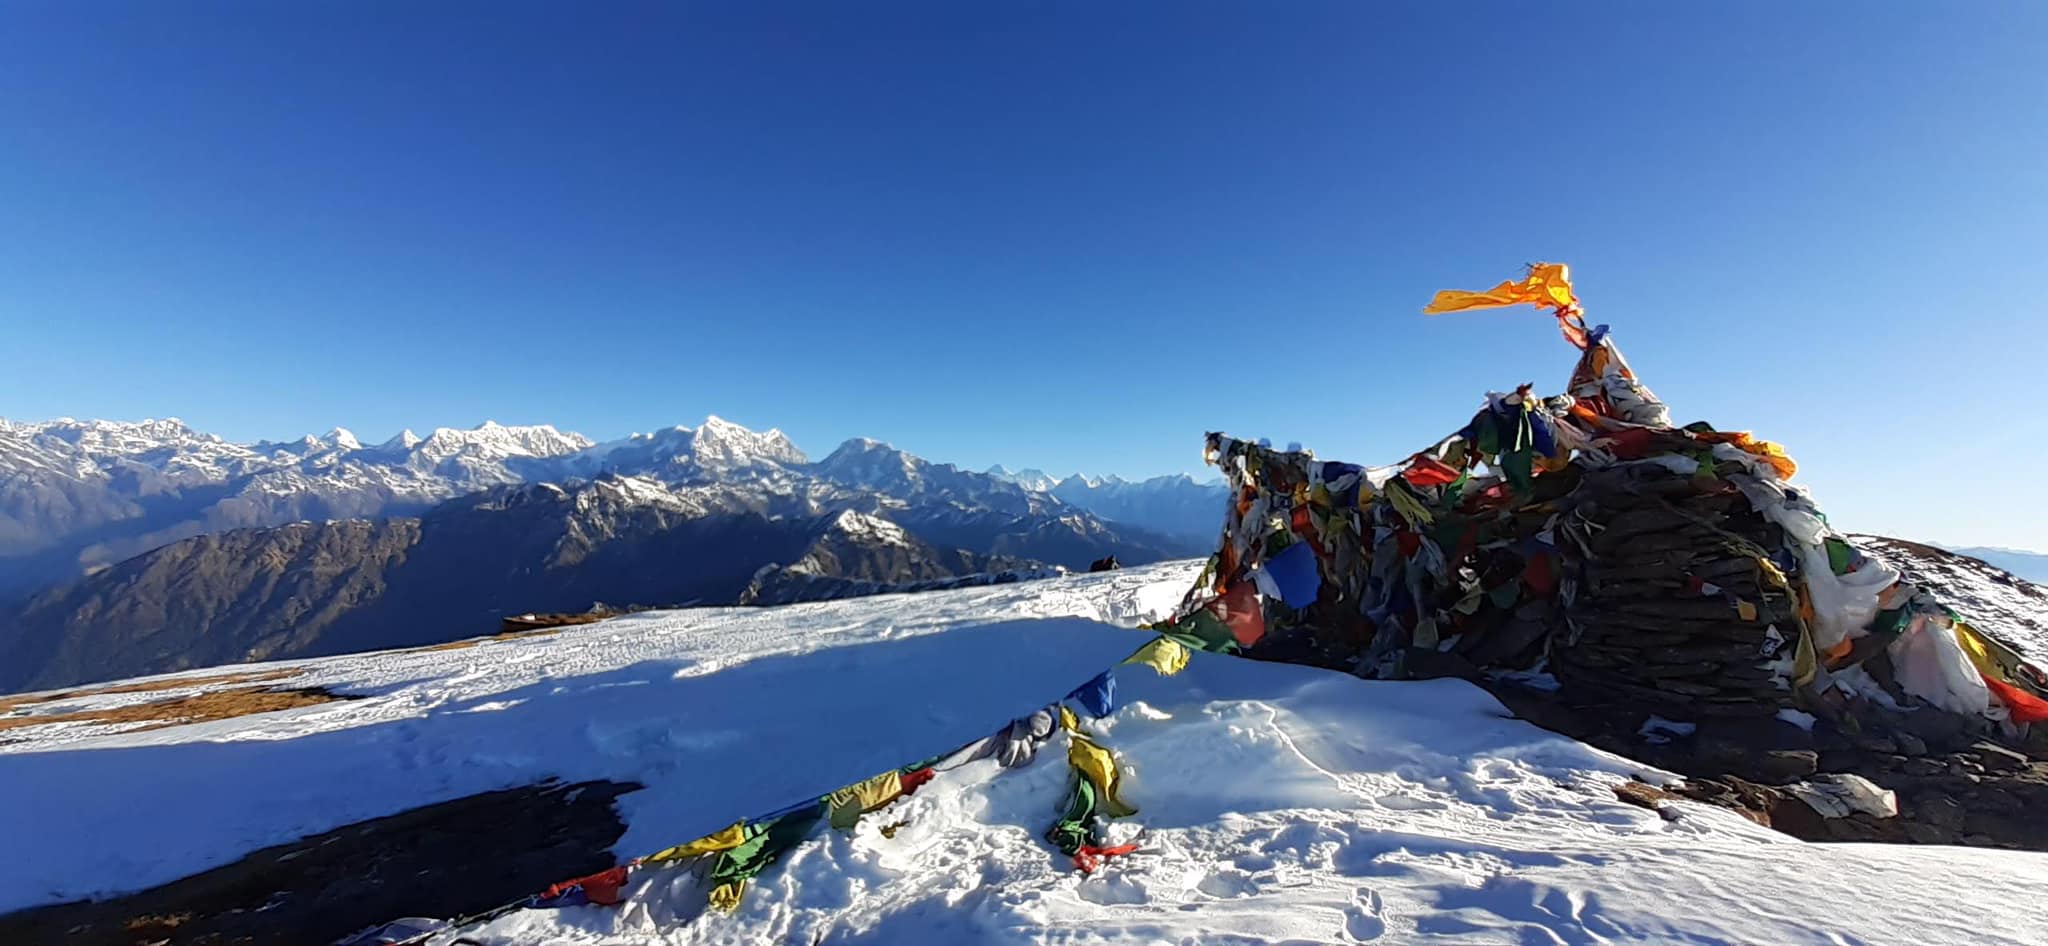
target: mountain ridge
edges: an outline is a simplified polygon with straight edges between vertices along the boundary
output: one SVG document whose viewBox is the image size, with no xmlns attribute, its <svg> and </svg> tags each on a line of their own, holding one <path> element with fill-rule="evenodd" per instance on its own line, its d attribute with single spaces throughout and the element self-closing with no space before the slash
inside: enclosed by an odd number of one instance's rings
<svg viewBox="0 0 2048 946">
<path fill-rule="evenodd" d="M 0 420 L 0 598 L 17 597 L 198 534 L 295 522 L 418 515 L 450 499 L 503 485 L 581 480 L 609 474 L 648 476 L 673 485 L 750 484 L 750 488 L 788 495 L 866 489 L 913 502 L 980 505 L 1008 515 L 1058 515 L 1062 504 L 1180 541 L 1189 537 L 1177 519 L 1146 520 L 1146 509 L 1102 495 L 1104 511 L 1088 508 L 1096 497 L 1080 491 L 1061 498 L 998 478 L 919 458 L 877 440 L 852 437 L 815 463 L 780 430 L 753 431 L 711 414 L 696 428 L 680 425 L 602 442 L 548 425 L 508 426 L 488 420 L 471 429 L 440 427 L 421 437 L 408 430 L 371 446 L 343 427 L 289 441 L 233 442 L 169 418 L 128 422 L 63 418 L 38 422 Z"/>
<path fill-rule="evenodd" d="M 939 585 L 981 574 L 1042 574 L 1112 555 L 1134 564 L 1200 554 L 1205 543 L 1108 519 L 1052 495 L 913 455 L 877 440 L 855 437 L 815 462 L 779 431 L 756 432 L 713 416 L 695 428 L 678 426 L 601 443 L 547 426 L 444 429 L 366 447 L 345 427 L 296 441 L 235 444 L 174 421 L 9 423 L 0 429 L 0 519 L 14 529 L 0 561 L 74 565 L 0 610 L 0 648 L 19 656 L 0 672 L 0 690 L 73 684 L 107 677 L 242 661 L 429 644 L 485 632 L 503 611 L 583 609 L 595 601 L 635 604 L 782 602 Z"/>
</svg>

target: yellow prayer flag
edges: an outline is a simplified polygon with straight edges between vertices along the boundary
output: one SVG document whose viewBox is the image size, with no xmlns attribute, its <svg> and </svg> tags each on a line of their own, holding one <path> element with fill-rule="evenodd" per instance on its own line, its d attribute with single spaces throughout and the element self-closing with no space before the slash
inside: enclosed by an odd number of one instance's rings
<svg viewBox="0 0 2048 946">
<path fill-rule="evenodd" d="M 1077 732 L 1070 732 L 1069 763 L 1073 770 L 1094 785 L 1097 792 L 1099 810 L 1109 817 L 1126 817 L 1137 813 L 1137 809 L 1120 798 L 1120 773 L 1110 752 Z"/>
<path fill-rule="evenodd" d="M 738 909 L 746 889 L 747 883 L 744 879 L 721 884 L 710 891 L 708 898 L 711 907 L 722 912 L 731 913 Z"/>
<path fill-rule="evenodd" d="M 735 848 L 745 842 L 744 823 L 736 823 L 726 829 L 687 843 L 668 848 L 644 858 L 645 862 L 658 864 L 676 861 Z"/>
<path fill-rule="evenodd" d="M 1957 621 L 1954 625 L 1955 635 L 1963 650 L 1980 673 L 1987 677 L 2006 682 L 2011 682 L 2010 676 L 1993 655 L 1989 647 L 1968 624 Z"/>
<path fill-rule="evenodd" d="M 900 797 L 903 793 L 900 771 L 892 770 L 833 792 L 826 799 L 830 827 L 843 830 L 852 828 L 864 813 L 878 809 Z"/>
<path fill-rule="evenodd" d="M 1184 668 L 1189 658 L 1188 649 L 1177 641 L 1161 636 L 1146 644 L 1122 662 L 1126 664 L 1140 664 L 1149 666 L 1162 676 L 1172 676 Z"/>
</svg>

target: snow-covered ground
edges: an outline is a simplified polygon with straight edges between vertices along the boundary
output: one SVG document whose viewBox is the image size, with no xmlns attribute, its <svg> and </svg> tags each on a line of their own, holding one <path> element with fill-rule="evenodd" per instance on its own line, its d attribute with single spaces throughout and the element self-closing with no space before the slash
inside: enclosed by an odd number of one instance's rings
<svg viewBox="0 0 2048 946">
<path fill-rule="evenodd" d="M 1123 759 L 1140 852 L 1084 877 L 1040 839 L 1068 778 L 1058 746 L 1017 771 L 980 761 L 949 772 L 846 835 L 824 831 L 761 876 L 738 913 L 699 915 L 704 895 L 682 871 L 639 873 L 626 905 L 515 913 L 467 934 L 481 943 L 878 943 L 1303 942 L 2048 943 L 2037 900 L 2048 884 L 2048 856 L 1941 847 L 1807 846 L 1716 809 L 1683 803 L 1661 815 L 1617 802 L 1608 786 L 1647 769 L 1511 719 L 1489 696 L 1461 682 L 1371 683 L 1326 671 L 1198 655 L 1174 678 L 1133 667 L 1119 672 L 1121 710 L 1090 725 Z M 1066 692 L 1147 640 L 1124 626 L 1168 610 L 1195 577 L 1192 563 L 1048 581 L 757 610 L 696 610 L 638 615 L 561 633 L 450 650 L 376 654 L 305 662 L 301 679 L 367 698 L 259 717 L 125 735 L 27 729 L 0 753 L 0 909 L 150 886 L 313 831 L 546 775 L 641 780 L 649 789 L 623 796 L 622 859 L 661 848 L 971 740 Z"/>
<path fill-rule="evenodd" d="M 1897 539 L 1866 535 L 1851 535 L 1850 541 L 1899 569 L 1907 579 L 1929 589 L 1972 624 L 2003 639 L 2031 661 L 2048 666 L 2048 587 L 2034 584 L 1976 558 Z"/>
</svg>

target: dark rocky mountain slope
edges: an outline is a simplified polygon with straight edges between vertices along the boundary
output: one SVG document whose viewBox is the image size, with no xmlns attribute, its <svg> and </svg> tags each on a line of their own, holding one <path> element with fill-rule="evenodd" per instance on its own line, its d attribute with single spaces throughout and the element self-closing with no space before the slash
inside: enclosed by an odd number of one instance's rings
<svg viewBox="0 0 2048 946">
<path fill-rule="evenodd" d="M 793 576 L 885 584 L 944 578 L 1027 563 L 929 544 L 884 519 L 852 511 L 813 515 L 782 515 L 738 505 L 714 504 L 645 479 L 607 477 L 568 488 L 547 484 L 503 488 L 447 502 L 422 517 L 289 525 L 200 536 L 170 544 L 34 598 L 0 623 L 0 649 L 12 657 L 0 669 L 0 690 L 37 689 L 241 661 L 322 655 L 437 643 L 490 632 L 504 614 L 526 611 L 580 611 L 598 602 L 619 606 L 738 602 L 767 567 L 784 567 Z M 774 600 L 800 598 L 786 583 Z"/>
</svg>

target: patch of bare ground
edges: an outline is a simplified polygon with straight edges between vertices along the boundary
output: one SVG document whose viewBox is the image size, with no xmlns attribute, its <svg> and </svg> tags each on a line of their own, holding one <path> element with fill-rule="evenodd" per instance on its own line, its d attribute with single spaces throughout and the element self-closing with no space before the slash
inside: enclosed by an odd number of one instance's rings
<svg viewBox="0 0 2048 946">
<path fill-rule="evenodd" d="M 222 688 L 121 706 L 0 716 L 0 732 L 62 723 L 107 725 L 141 723 L 127 731 L 143 731 L 285 710 L 351 698 L 320 687 L 266 687 L 259 684 L 287 679 L 298 674 L 296 669 L 154 681 L 34 696 L 28 699 L 0 703 L 0 713 L 63 699 L 122 693 L 142 693 L 202 686 Z"/>
<path fill-rule="evenodd" d="M 91 696 L 138 693 L 197 687 L 226 686 L 272 682 L 298 676 L 302 671 L 295 667 L 275 670 L 237 672 L 191 677 L 156 679 L 133 682 L 0 697 L 0 714 L 20 707 Z"/>
</svg>

